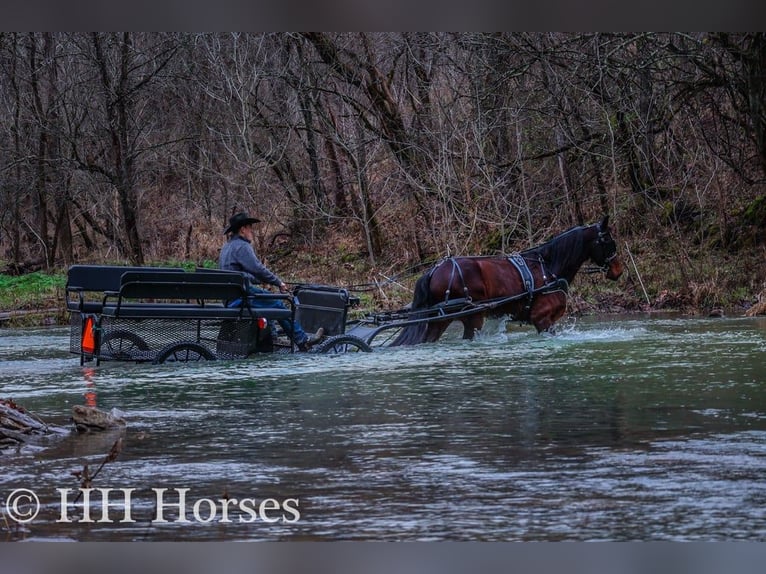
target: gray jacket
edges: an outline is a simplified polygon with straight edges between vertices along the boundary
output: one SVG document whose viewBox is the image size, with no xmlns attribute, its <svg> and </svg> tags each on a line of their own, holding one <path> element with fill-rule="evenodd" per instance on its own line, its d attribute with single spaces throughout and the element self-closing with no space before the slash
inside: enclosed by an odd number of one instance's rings
<svg viewBox="0 0 766 574">
<path fill-rule="evenodd" d="M 238 234 L 234 234 L 226 244 L 222 248 L 219 259 L 219 268 L 223 270 L 229 270 L 242 272 L 248 276 L 252 283 L 257 284 L 263 283 L 278 286 L 282 283 L 281 279 L 267 268 L 256 255 L 252 246 L 248 240 Z"/>
</svg>

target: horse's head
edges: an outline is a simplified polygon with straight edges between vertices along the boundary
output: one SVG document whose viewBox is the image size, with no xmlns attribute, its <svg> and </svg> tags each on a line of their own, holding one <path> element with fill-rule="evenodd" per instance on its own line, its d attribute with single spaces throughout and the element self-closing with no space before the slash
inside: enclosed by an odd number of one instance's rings
<svg viewBox="0 0 766 574">
<path fill-rule="evenodd" d="M 597 235 L 591 249 L 590 259 L 605 272 L 607 278 L 613 280 L 617 280 L 621 275 L 623 271 L 623 265 L 617 254 L 617 247 L 609 228 L 609 216 L 607 215 L 597 225 Z"/>
</svg>

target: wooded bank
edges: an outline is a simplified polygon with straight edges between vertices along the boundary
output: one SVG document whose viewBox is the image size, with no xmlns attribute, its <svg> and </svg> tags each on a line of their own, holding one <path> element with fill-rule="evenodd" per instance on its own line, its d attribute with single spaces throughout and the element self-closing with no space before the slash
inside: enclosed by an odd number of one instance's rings
<svg viewBox="0 0 766 574">
<path fill-rule="evenodd" d="M 257 249 L 297 277 L 317 261 L 354 267 L 354 273 L 394 272 L 441 255 L 509 252 L 536 244 L 572 225 L 591 222 L 608 212 L 617 237 L 637 258 L 653 299 L 666 291 L 704 300 L 709 292 L 724 289 L 733 297 L 747 298 L 763 289 L 766 222 L 766 34 L 691 33 L 504 33 L 266 34 L 2 33 L 0 39 L 0 258 L 7 273 L 60 269 L 73 262 L 203 261 L 216 259 L 226 221 L 235 210 L 248 210 L 263 219 Z"/>
</svg>

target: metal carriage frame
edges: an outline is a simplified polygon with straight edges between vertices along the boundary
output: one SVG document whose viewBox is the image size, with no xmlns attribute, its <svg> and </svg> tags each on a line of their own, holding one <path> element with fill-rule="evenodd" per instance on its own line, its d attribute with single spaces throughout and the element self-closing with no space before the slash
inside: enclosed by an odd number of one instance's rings
<svg viewBox="0 0 766 574">
<path fill-rule="evenodd" d="M 485 314 L 516 301 L 528 299 L 530 303 L 535 296 L 556 291 L 568 293 L 568 285 L 565 279 L 557 279 L 537 288 L 533 288 L 510 296 L 476 302 L 469 298 L 457 298 L 441 302 L 426 308 L 413 311 L 407 308 L 368 314 L 361 319 L 348 322 L 346 331 L 349 335 L 360 339 L 372 347 L 381 347 L 391 342 L 402 328 L 415 325 L 443 321 L 452 321 L 478 314 Z"/>
<path fill-rule="evenodd" d="M 372 350 L 365 342 L 345 332 L 348 309 L 359 301 L 344 289 L 329 286 L 301 285 L 291 294 L 251 294 L 247 277 L 239 273 L 199 268 L 193 271 L 175 268 L 75 265 L 69 268 L 65 293 L 67 310 L 70 314 L 70 352 L 79 355 L 81 365 L 89 362 L 118 361 L 163 363 L 245 358 L 260 353 L 293 353 L 297 350 L 291 338 L 277 328 L 278 320 L 298 320 L 310 331 L 322 326 L 327 337 L 311 349 L 313 353 L 330 353 Z M 283 307 L 262 307 L 257 304 L 275 301 L 283 301 Z M 229 306 L 236 300 L 240 301 L 239 306 Z"/>
</svg>

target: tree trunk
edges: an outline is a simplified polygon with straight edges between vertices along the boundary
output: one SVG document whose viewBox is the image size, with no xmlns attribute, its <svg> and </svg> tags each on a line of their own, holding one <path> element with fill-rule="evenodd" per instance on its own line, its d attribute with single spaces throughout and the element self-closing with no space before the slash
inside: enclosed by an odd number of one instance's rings
<svg viewBox="0 0 766 574">
<path fill-rule="evenodd" d="M 129 81 L 132 67 L 131 56 L 132 41 L 130 33 L 124 32 L 120 41 L 120 62 L 117 79 L 110 78 L 110 72 L 101 37 L 96 32 L 92 35 L 97 64 L 100 70 L 103 94 L 111 145 L 112 171 L 112 182 L 117 192 L 123 230 L 128 250 L 126 254 L 134 265 L 144 265 L 144 257 L 140 231 L 135 183 L 134 162 L 130 141 L 130 129 L 128 123 L 134 112 L 131 105 L 133 99 L 129 91 Z"/>
</svg>

